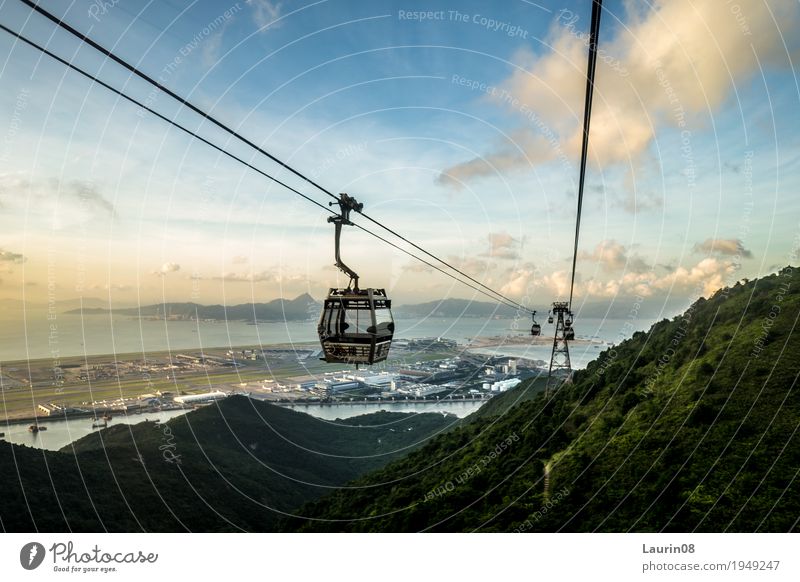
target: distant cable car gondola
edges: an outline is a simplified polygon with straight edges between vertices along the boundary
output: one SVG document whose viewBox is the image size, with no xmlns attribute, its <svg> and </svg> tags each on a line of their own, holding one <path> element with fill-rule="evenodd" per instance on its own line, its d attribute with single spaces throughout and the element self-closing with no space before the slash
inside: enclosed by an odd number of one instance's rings
<svg viewBox="0 0 800 582">
<path fill-rule="evenodd" d="M 324 355 L 323 359 L 329 363 L 371 364 L 385 360 L 388 355 L 395 326 L 391 315 L 391 302 L 384 289 L 358 289 L 358 275 L 343 263 L 340 257 L 340 239 L 342 224 L 351 225 L 348 214 L 353 210 L 360 212 L 364 206 L 343 192 L 339 198 L 340 214 L 327 219 L 335 224 L 335 255 L 337 267 L 351 278 L 347 289 L 331 288 L 325 301 L 318 325 L 318 332 Z"/>
<path fill-rule="evenodd" d="M 549 313 L 548 316 L 547 323 L 549 324 L 553 324 L 553 320 L 554 321 L 552 313 Z"/>
<path fill-rule="evenodd" d="M 535 320 L 536 311 L 532 311 L 532 318 L 531 335 L 534 336 L 539 336 L 541 333 L 541 325 Z"/>
<path fill-rule="evenodd" d="M 565 319 L 564 338 L 566 340 L 574 340 L 575 336 L 573 326 L 572 328 L 573 322 L 573 316 L 570 310 L 567 314 Z"/>
</svg>

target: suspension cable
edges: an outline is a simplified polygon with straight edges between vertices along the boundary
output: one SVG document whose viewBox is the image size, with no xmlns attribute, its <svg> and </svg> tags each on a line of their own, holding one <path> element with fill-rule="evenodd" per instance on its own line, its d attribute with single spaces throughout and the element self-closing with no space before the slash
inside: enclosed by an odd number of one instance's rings
<svg viewBox="0 0 800 582">
<path fill-rule="evenodd" d="M 397 232 L 365 214 L 362 212 L 358 213 L 369 221 L 379 226 L 408 244 L 450 268 L 471 281 L 495 294 L 499 297 L 513 304 L 518 309 L 531 313 L 530 309 L 520 304 L 500 293 L 494 290 L 460 270 L 448 262 L 422 248 Z"/>
<path fill-rule="evenodd" d="M 270 159 L 300 178 L 336 200 L 337 196 L 304 174 L 278 158 L 189 101 L 179 95 L 137 68 L 65 22 L 57 16 L 49 12 L 31 0 L 19 0 L 60 27 L 142 79 L 154 86 L 213 124 Z M 502 294 L 481 282 L 434 254 L 421 247 L 379 221 L 362 212 L 358 212 L 369 221 L 402 240 L 406 243 L 481 287 L 519 310 L 530 313 L 530 309 Z"/>
<path fill-rule="evenodd" d="M 298 195 L 328 212 L 333 213 L 329 208 L 262 170 L 258 168 L 194 132 L 175 121 L 154 110 L 145 104 L 117 89 L 80 68 L 76 65 L 51 52 L 51 51 L 0 23 L 0 29 L 13 36 L 39 51 L 115 94 L 149 112 L 223 154 L 239 162 L 272 181 Z"/>
<path fill-rule="evenodd" d="M 270 159 L 295 175 L 333 198 L 337 198 L 334 194 L 300 172 L 229 127 L 148 75 L 116 55 L 112 52 L 68 24 L 60 18 L 49 12 L 31 0 L 19 0 L 60 27 L 67 31 L 131 72 L 154 86 L 210 122 Z"/>
<path fill-rule="evenodd" d="M 174 120 L 167 117 L 143 103 L 108 84 L 74 64 L 51 52 L 51 51 L 0 23 L 0 29 L 37 50 L 113 93 L 151 113 L 157 117 L 209 146 L 219 152 L 243 165 L 329 213 L 335 215 L 334 211 L 303 193 L 266 172 L 199 135 Z M 501 304 L 512 308 L 530 311 L 523 306 L 506 298 L 488 287 L 478 282 L 483 287 L 496 294 L 497 298 L 484 290 L 459 278 L 439 267 L 364 227 L 358 224 L 352 223 L 355 227 L 433 269 Z"/>
<path fill-rule="evenodd" d="M 573 297 L 580 229 L 588 146 L 589 133 L 595 74 L 597 47 L 602 4 L 602 0 L 593 0 L 589 41 L 589 50 L 587 68 L 587 78 L 584 113 L 578 196 L 574 247 L 568 308 L 571 310 Z"/>
</svg>

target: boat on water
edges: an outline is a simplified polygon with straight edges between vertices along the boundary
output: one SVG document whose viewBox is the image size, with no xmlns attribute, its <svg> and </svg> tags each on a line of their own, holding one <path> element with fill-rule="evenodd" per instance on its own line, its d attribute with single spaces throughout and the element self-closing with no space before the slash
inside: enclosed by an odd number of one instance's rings
<svg viewBox="0 0 800 582">
<path fill-rule="evenodd" d="M 92 429 L 99 428 L 106 428 L 107 426 L 107 422 L 104 417 L 104 419 L 94 419 L 93 423 L 92 424 Z"/>
<path fill-rule="evenodd" d="M 29 432 L 33 433 L 37 433 L 41 431 L 46 431 L 48 427 L 44 426 L 37 425 L 33 424 L 35 425 L 30 425 L 28 428 Z"/>
</svg>

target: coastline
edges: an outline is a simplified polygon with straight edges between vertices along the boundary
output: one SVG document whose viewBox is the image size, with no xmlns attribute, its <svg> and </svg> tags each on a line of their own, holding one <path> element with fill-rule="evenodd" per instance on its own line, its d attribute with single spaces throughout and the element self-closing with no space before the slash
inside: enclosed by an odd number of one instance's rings
<svg viewBox="0 0 800 582">
<path fill-rule="evenodd" d="M 352 398 L 345 400 L 328 401 L 296 399 L 282 399 L 254 398 L 254 399 L 278 406 L 292 408 L 298 406 L 310 406 L 324 408 L 343 406 L 355 406 L 389 404 L 428 404 L 433 405 L 447 403 L 485 402 L 491 399 L 491 394 L 479 397 L 474 396 L 468 397 L 421 398 L 417 397 L 401 398 Z M 96 417 L 95 413 L 74 413 L 70 415 L 30 417 L 17 417 L 0 420 L 0 426 L 6 426 L 30 424 L 41 424 L 65 422 L 75 419 L 83 419 Z M 155 409 L 147 411 L 128 413 L 118 413 L 115 417 L 136 417 L 165 412 L 173 412 L 182 410 L 188 413 L 203 406 L 176 406 L 169 408 Z"/>
<path fill-rule="evenodd" d="M 51 422 L 53 418 L 37 409 L 42 403 L 85 409 L 103 408 L 105 404 L 139 395 L 154 394 L 177 395 L 198 393 L 214 389 L 230 393 L 253 390 L 266 382 L 286 383 L 300 377 L 312 377 L 343 370 L 342 366 L 325 364 L 318 359 L 319 340 L 307 336 L 281 341 L 293 324 L 271 325 L 271 333 L 260 335 L 261 342 L 241 342 L 251 337 L 227 333 L 206 338 L 202 322 L 152 322 L 163 329 L 169 324 L 169 337 L 173 336 L 172 323 L 177 323 L 185 340 L 197 325 L 197 333 L 193 338 L 202 345 L 188 348 L 172 347 L 150 350 L 142 343 L 142 350 L 91 355 L 88 343 L 84 354 L 9 360 L 0 360 L 0 384 L 3 398 L 2 421 L 13 424 Z M 471 321 L 441 319 L 435 324 L 442 336 L 427 336 L 432 321 L 406 322 L 407 329 L 395 334 L 396 344 L 386 365 L 400 367 L 418 362 L 461 356 L 475 360 L 508 357 L 529 368 L 541 368 L 549 357 L 552 336 L 531 337 L 525 330 L 508 329 L 509 320 Z M 609 346 L 611 334 L 588 335 L 602 333 L 598 327 L 587 322 L 586 335 L 569 343 L 577 350 L 573 362 L 579 368 L 599 353 L 599 349 Z M 435 348 L 409 349 L 405 347 L 410 339 L 431 337 L 454 338 L 458 345 L 446 350 Z M 225 360 L 233 364 L 185 365 L 196 357 Z M 282 402 L 277 392 L 275 404 L 286 405 L 303 403 L 299 393 Z M 268 358 L 247 357 L 245 351 L 272 351 Z M 224 330 L 229 327 L 218 322 L 204 327 Z M 230 322 L 250 330 L 260 326 L 244 325 L 240 322 Z M 81 417 L 93 416 L 91 411 L 69 415 Z M 124 346 L 114 343 L 119 348 L 131 346 L 129 341 Z M 61 336 L 63 349 L 67 337 Z M 150 342 L 155 348 L 159 347 L 159 342 Z M 302 331 L 309 332 L 304 321 Z M 123 331 L 115 327 L 115 335 Z"/>
</svg>

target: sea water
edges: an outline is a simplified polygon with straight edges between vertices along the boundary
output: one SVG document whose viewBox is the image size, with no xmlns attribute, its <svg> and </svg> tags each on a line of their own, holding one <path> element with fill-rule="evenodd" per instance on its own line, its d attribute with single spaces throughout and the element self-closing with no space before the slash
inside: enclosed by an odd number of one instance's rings
<svg viewBox="0 0 800 582">
<path fill-rule="evenodd" d="M 24 319 L 5 320 L 0 326 L 0 363 L 16 360 L 205 349 L 210 348 L 317 342 L 316 321 L 265 322 L 254 325 L 241 321 L 198 322 L 145 319 L 119 315 L 75 315 L 59 314 L 55 320 L 41 314 Z M 440 337 L 455 340 L 461 344 L 475 338 L 501 336 L 508 334 L 523 336 L 528 332 L 528 320 L 469 318 L 444 318 L 429 317 L 420 319 L 396 319 L 396 338 Z M 621 319 L 582 319 L 575 322 L 576 338 L 594 341 L 594 345 L 574 344 L 571 351 L 577 367 L 581 367 L 598 353 L 602 346 L 625 339 L 636 329 L 646 329 L 655 321 L 638 319 L 631 325 Z M 513 344 L 484 352 L 549 360 L 550 346 L 545 344 L 527 345 Z M 554 330 L 552 326 L 544 325 L 542 330 L 545 337 Z"/>
<path fill-rule="evenodd" d="M 285 407 L 326 420 L 347 419 L 381 411 L 413 413 L 432 413 L 449 414 L 461 418 L 479 409 L 487 401 L 479 401 L 425 402 L 374 402 L 335 404 L 293 404 Z M 41 421 L 39 426 L 45 426 L 48 430 L 32 433 L 27 429 L 30 423 L 0 424 L 0 432 L 6 433 L 2 440 L 16 444 L 49 450 L 58 450 L 83 437 L 100 429 L 92 428 L 93 420 L 89 417 L 76 417 L 66 420 Z M 171 411 L 143 413 L 128 416 L 119 414 L 108 421 L 108 426 L 116 424 L 134 425 L 141 422 L 158 420 L 163 422 L 180 415 L 185 414 L 188 410 L 175 410 Z"/>
</svg>

